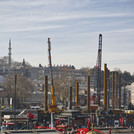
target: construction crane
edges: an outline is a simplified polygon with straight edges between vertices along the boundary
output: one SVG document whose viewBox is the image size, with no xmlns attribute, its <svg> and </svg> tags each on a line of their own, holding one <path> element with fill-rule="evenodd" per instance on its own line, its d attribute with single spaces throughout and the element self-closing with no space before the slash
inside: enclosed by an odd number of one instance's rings
<svg viewBox="0 0 134 134">
<path fill-rule="evenodd" d="M 60 112 L 60 111 L 56 105 L 55 101 L 56 97 L 54 91 L 54 85 L 53 80 L 52 67 L 51 53 L 51 45 L 50 38 L 48 38 L 48 57 L 50 70 L 50 74 L 51 86 L 51 104 L 48 111 L 51 112 L 58 112 L 56 113 Z"/>
<path fill-rule="evenodd" d="M 99 42 L 98 53 L 96 67 L 97 81 L 97 95 L 98 101 L 98 105 L 100 105 L 100 98 L 101 84 L 101 67 L 102 53 L 102 34 L 99 34 Z"/>
</svg>

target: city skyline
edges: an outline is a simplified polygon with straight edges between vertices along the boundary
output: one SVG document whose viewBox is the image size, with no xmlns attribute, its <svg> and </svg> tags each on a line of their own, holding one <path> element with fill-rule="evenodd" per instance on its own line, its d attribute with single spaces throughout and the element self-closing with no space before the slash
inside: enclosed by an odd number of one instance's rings
<svg viewBox="0 0 134 134">
<path fill-rule="evenodd" d="M 52 64 L 73 65 L 77 68 L 86 67 L 94 67 L 96 64 L 98 48 L 99 38 L 99 34 L 102 34 L 102 71 L 104 68 L 104 63 L 107 63 L 108 68 L 112 71 L 116 68 L 125 71 L 125 70 L 129 72 L 134 73 L 134 55 L 133 51 L 134 47 L 134 37 L 133 39 L 134 31 L 134 8 L 133 10 L 134 0 L 104 0 L 100 1 L 96 0 L 83 0 L 85 1 L 77 0 L 55 0 L 51 1 L 45 0 L 32 0 L 19 0 L 21 1 L 13 0 L 8 0 L 4 1 L 0 0 L 0 40 L 0 48 L 1 52 L 0 57 L 8 55 L 9 39 L 11 39 L 12 49 L 12 58 L 16 61 L 22 62 L 23 58 L 32 65 L 35 66 L 42 64 L 43 66 L 48 65 L 48 46 L 47 41 L 50 36 L 52 52 Z"/>
</svg>

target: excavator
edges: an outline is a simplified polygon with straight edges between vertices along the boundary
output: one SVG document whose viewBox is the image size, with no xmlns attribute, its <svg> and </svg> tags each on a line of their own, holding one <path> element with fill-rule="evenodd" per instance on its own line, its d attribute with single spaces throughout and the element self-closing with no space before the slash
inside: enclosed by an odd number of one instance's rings
<svg viewBox="0 0 134 134">
<path fill-rule="evenodd" d="M 50 70 L 50 74 L 51 86 L 51 104 L 48 109 L 49 114 L 50 113 L 53 112 L 54 113 L 58 113 L 62 111 L 64 110 L 60 110 L 56 105 L 55 101 L 56 97 L 54 91 L 54 84 L 53 80 L 52 67 L 51 53 L 51 45 L 50 38 L 48 38 L 48 57 Z"/>
</svg>

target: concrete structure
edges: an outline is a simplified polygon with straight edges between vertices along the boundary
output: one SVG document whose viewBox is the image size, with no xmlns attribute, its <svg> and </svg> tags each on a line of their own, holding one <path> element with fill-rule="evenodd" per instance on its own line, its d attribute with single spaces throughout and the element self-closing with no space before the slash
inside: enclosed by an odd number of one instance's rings
<svg viewBox="0 0 134 134">
<path fill-rule="evenodd" d="M 19 122 L 28 122 L 28 118 L 27 115 L 16 115 L 16 121 Z M 12 122 L 13 124 L 14 120 L 14 115 L 4 115 L 4 121 L 7 122 Z"/>
</svg>

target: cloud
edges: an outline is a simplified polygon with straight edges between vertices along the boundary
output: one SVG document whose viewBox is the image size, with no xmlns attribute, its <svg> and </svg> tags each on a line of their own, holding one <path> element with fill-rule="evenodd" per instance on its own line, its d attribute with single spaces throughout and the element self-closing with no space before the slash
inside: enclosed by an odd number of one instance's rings
<svg viewBox="0 0 134 134">
<path fill-rule="evenodd" d="M 15 58 L 20 57 L 25 57 L 31 61 L 29 62 L 35 65 L 34 59 L 36 60 L 36 64 L 39 60 L 40 62 L 45 58 L 41 56 L 45 54 L 43 49 L 41 53 L 42 44 L 44 44 L 44 40 L 47 40 L 47 37 L 52 37 L 53 49 L 55 52 L 55 63 L 61 64 L 65 62 L 69 64 L 69 62 L 79 67 L 84 65 L 89 66 L 95 65 L 97 56 L 98 38 L 99 33 L 102 33 L 103 37 L 103 61 L 110 62 L 111 66 L 122 65 L 124 68 L 125 64 L 132 64 L 133 60 L 131 57 L 133 56 L 132 52 L 134 48 L 133 45 L 134 25 L 134 17 L 132 5 L 133 1 L 125 0 L 104 0 L 100 1 L 96 0 L 83 0 L 85 1 L 77 0 L 2 0 L 0 2 L 0 31 L 1 37 L 0 42 L 2 51 L 8 49 L 3 47 L 8 45 L 7 41 L 10 36 L 13 40 L 13 47 Z M 47 51 L 47 45 L 45 45 L 46 55 Z M 129 55 L 130 52 L 132 55 Z M 66 57 L 66 61 L 64 57 Z"/>
<path fill-rule="evenodd" d="M 133 0 L 115 0 L 118 2 L 124 3 L 125 2 L 129 2 Z"/>
<path fill-rule="evenodd" d="M 11 0 L 13 1 L 9 0 L 3 0 L 5 1 L 0 1 L 0 5 L 2 6 L 6 6 L 13 7 L 11 6 L 16 7 L 26 7 L 33 6 L 31 7 L 36 6 L 36 7 L 39 6 L 46 5 L 46 6 L 50 5 L 55 4 L 59 1 L 58 0 L 54 0 L 50 1 L 46 0 L 37 0 L 39 1 L 35 0 L 30 1 L 32 0 L 18 0 L 20 1 L 16 0 Z"/>
<path fill-rule="evenodd" d="M 108 14 L 92 13 L 78 13 L 80 14 L 74 13 L 72 11 L 72 14 L 64 13 L 59 13 L 57 16 L 54 14 L 50 16 L 49 15 L 45 15 L 35 16 L 37 15 L 29 16 L 15 16 L 10 18 L 8 15 L 3 16 L 0 18 L 4 21 L 0 22 L 0 26 L 2 26 L 1 30 L 4 32 L 9 30 L 6 30 L 7 28 L 10 29 L 14 28 L 16 30 L 10 30 L 12 31 L 32 31 L 32 28 L 28 28 L 26 27 L 31 27 L 33 24 L 33 30 L 46 29 L 59 28 L 66 27 L 62 24 L 56 24 L 59 26 L 55 26 L 54 22 L 57 21 L 57 23 L 63 21 L 64 21 L 65 25 L 67 25 L 67 22 L 65 21 L 72 21 L 78 19 L 91 19 L 96 18 L 119 17 L 127 15 L 125 14 Z M 40 28 L 36 25 L 44 25 Z M 50 27 L 49 22 L 53 22 L 52 23 Z M 80 23 L 83 20 L 79 20 Z M 23 27 L 22 28 L 22 29 L 19 28 Z M 18 26 L 18 30 L 17 29 Z"/>
<path fill-rule="evenodd" d="M 28 16 L 30 15 L 18 16 L 18 15 L 10 17 L 10 15 L 6 14 L 8 15 L 2 15 L 1 13 L 1 19 L 4 20 L 0 23 L 4 22 L 7 23 L 11 23 L 15 22 L 14 23 L 18 21 L 21 23 L 26 22 L 41 22 L 56 21 L 68 20 L 81 19 L 88 18 L 86 19 L 99 18 L 105 18 L 109 17 L 107 18 L 114 17 L 123 17 L 128 16 L 128 14 L 122 13 L 110 13 L 112 14 L 93 12 L 72 12 L 71 14 L 67 12 L 62 12 L 64 13 L 58 13 L 57 15 L 54 13 L 46 14 L 34 15 Z M 131 15 L 132 18 L 134 15 Z M 10 22 L 6 21 L 9 20 L 10 20 Z"/>
<path fill-rule="evenodd" d="M 53 24 L 53 26 L 39 27 L 26 27 L 19 29 L 21 28 L 12 28 L 14 29 L 10 28 L 12 29 L 7 29 L 4 31 L 2 32 L 22 32 L 35 31 L 40 31 L 50 29 L 62 28 L 66 26 L 63 26 L 59 25 L 61 26 L 56 25 L 54 26 Z"/>
</svg>

